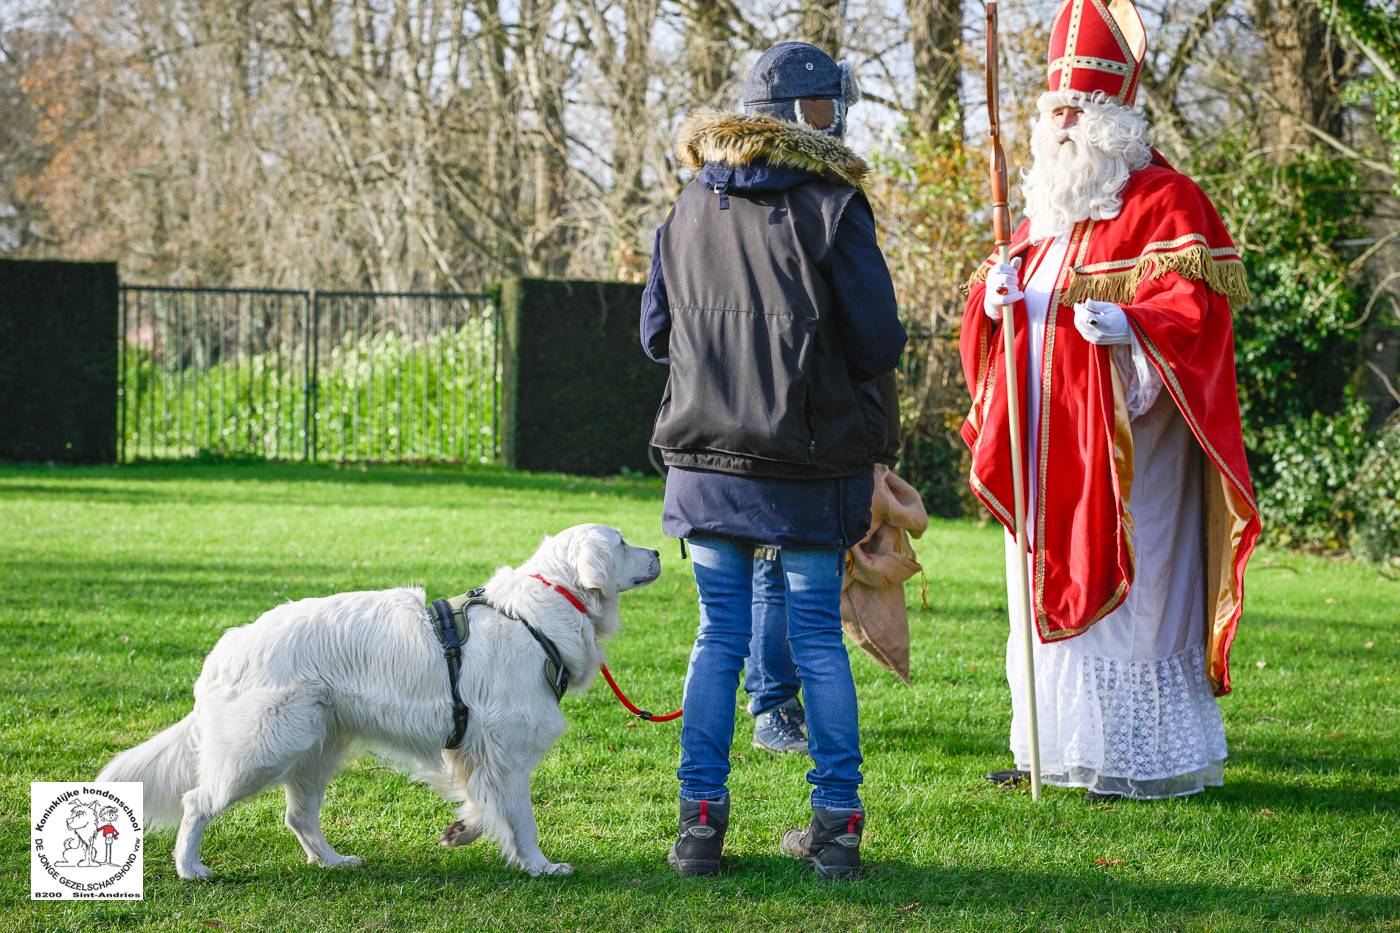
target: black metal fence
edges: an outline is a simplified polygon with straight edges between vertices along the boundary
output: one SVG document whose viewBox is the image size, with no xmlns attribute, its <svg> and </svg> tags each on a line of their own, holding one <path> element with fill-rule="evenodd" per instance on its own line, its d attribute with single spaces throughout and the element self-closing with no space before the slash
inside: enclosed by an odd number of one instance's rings
<svg viewBox="0 0 1400 933">
<path fill-rule="evenodd" d="M 489 462 L 499 457 L 500 361 L 500 315 L 494 299 L 485 294 L 121 286 L 118 451 L 120 461 L 207 456 L 291 460 L 423 460 Z"/>
</svg>

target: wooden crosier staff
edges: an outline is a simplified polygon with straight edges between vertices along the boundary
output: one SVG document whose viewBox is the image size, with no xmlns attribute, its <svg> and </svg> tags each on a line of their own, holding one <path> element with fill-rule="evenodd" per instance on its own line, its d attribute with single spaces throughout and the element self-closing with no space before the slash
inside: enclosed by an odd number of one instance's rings
<svg viewBox="0 0 1400 933">
<path fill-rule="evenodd" d="M 1023 626 L 1024 677 L 1027 704 L 1032 799 L 1041 800 L 1041 774 L 1033 651 L 1034 647 L 1026 560 L 1027 546 L 1018 382 L 1013 329 L 1013 303 L 1002 304 L 1002 328 L 1012 466 L 1017 579 Z M 992 152 L 990 174 L 993 202 L 994 241 L 999 263 L 1009 263 L 1011 233 L 1006 162 L 999 136 L 999 112 L 997 34 L 997 3 L 991 0 L 986 5 L 986 90 Z M 997 289 L 1000 296 L 1008 293 L 1005 287 Z"/>
</svg>

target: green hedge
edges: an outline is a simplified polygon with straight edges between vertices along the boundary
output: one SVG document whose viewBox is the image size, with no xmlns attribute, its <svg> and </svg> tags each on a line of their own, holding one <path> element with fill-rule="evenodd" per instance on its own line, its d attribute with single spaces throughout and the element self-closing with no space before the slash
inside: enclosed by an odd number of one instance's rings
<svg viewBox="0 0 1400 933">
<path fill-rule="evenodd" d="M 650 471 L 648 448 L 655 415 L 664 390 L 667 369 L 647 359 L 639 343 L 638 322 L 643 285 L 617 282 L 516 279 L 503 283 L 501 298 L 503 337 L 503 456 L 509 467 L 526 470 L 608 475 L 624 469 Z"/>
<path fill-rule="evenodd" d="M 118 277 L 115 263 L 0 260 L 0 410 L 4 416 L 0 434 L 0 459 L 28 461 L 115 462 L 117 433 L 117 381 Z"/>
</svg>

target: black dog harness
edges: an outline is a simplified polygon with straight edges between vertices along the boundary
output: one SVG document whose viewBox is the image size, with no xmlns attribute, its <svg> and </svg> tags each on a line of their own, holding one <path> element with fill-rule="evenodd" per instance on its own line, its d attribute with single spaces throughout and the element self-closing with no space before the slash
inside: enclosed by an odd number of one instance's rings
<svg viewBox="0 0 1400 933">
<path fill-rule="evenodd" d="M 459 690 L 462 650 L 470 635 L 469 609 L 478 605 L 490 606 L 483 586 L 451 599 L 437 599 L 429 607 L 429 615 L 436 636 L 442 646 L 443 655 L 447 665 L 453 713 L 453 730 L 444 747 L 450 749 L 460 748 L 470 719 L 470 709 L 461 699 Z M 499 613 L 520 622 L 543 649 L 546 656 L 543 668 L 544 679 L 559 703 L 569 685 L 569 673 L 556 646 L 550 639 L 523 619 L 492 607 Z"/>
</svg>

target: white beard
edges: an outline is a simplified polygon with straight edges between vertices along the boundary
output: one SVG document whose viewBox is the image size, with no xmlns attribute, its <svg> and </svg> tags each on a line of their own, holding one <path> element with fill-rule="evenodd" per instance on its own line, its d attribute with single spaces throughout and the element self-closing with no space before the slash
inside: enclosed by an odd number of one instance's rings
<svg viewBox="0 0 1400 933">
<path fill-rule="evenodd" d="M 1046 93 L 1039 102 L 1040 115 L 1032 137 L 1032 168 L 1023 174 L 1022 187 L 1032 242 L 1069 234 L 1076 223 L 1088 219 L 1110 219 L 1118 215 L 1122 207 L 1121 192 L 1132 172 L 1149 164 L 1152 156 L 1147 122 L 1138 110 L 1076 94 Z M 1066 130 L 1056 130 L 1050 115 L 1054 108 L 1065 104 L 1083 108 L 1077 124 Z"/>
</svg>

